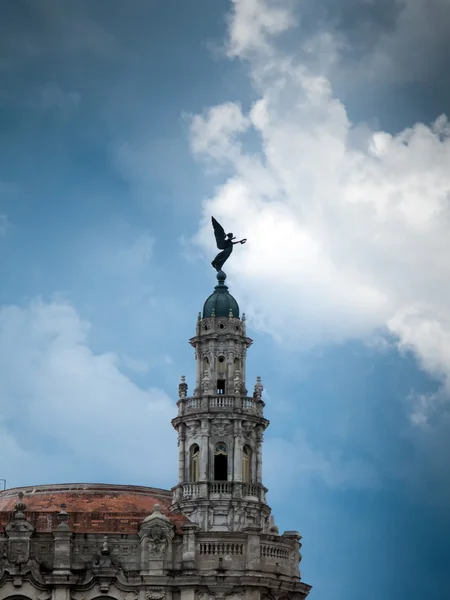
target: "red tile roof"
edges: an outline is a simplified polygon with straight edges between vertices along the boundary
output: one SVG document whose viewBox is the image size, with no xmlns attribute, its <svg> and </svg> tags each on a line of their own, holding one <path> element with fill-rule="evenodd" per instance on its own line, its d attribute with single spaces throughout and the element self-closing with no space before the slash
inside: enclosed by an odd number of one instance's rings
<svg viewBox="0 0 450 600">
<path fill-rule="evenodd" d="M 178 529 L 188 520 L 180 513 L 168 513 L 171 502 L 171 492 L 167 490 L 138 486 L 99 484 L 55 484 L 51 485 L 12 488 L 0 493 L 0 526 L 1 530 L 7 524 L 11 517 L 18 499 L 18 492 L 24 492 L 23 501 L 26 506 L 25 513 L 38 532 L 51 532 L 59 523 L 57 516 L 64 502 L 69 518 L 68 524 L 76 533 L 106 533 L 111 532 L 136 534 L 144 518 L 152 513 L 155 504 L 159 504 L 161 512 L 167 516 Z"/>
</svg>

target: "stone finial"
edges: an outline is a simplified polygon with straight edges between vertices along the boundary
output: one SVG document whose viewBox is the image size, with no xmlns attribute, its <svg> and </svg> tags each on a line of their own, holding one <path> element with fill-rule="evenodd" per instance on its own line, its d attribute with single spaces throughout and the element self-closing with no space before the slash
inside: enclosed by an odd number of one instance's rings
<svg viewBox="0 0 450 600">
<path fill-rule="evenodd" d="M 34 528 L 31 523 L 27 519 L 25 513 L 26 505 L 23 501 L 24 494 L 20 491 L 18 494 L 18 501 L 15 505 L 11 520 L 9 522 L 5 527 L 5 530 L 8 536 L 15 535 L 16 533 L 20 535 L 25 532 L 30 532 L 34 530 Z"/>
<path fill-rule="evenodd" d="M 18 501 L 15 505 L 14 510 L 14 519 L 18 520 L 16 519 L 22 520 L 26 518 L 24 512 L 26 509 L 26 505 L 23 501 L 24 494 L 21 490 L 18 494 Z"/>
<path fill-rule="evenodd" d="M 187 386 L 185 379 L 185 375 L 181 376 L 181 381 L 179 385 L 179 398 L 181 399 L 186 398 L 187 394 L 188 384 Z"/>
<path fill-rule="evenodd" d="M 62 503 L 60 512 L 58 514 L 58 520 L 61 522 L 67 522 L 68 520 L 68 514 L 66 510 L 66 504 L 64 503 Z"/>
<path fill-rule="evenodd" d="M 233 312 L 231 308 L 230 307 L 228 317 L 231 318 L 233 318 Z"/>
<path fill-rule="evenodd" d="M 211 312 L 211 317 L 213 317 L 214 319 L 215 315 L 215 308 L 213 308 Z"/>
<path fill-rule="evenodd" d="M 144 523 L 148 523 L 160 519 L 158 520 L 164 521 L 170 523 L 170 520 L 166 515 L 162 514 L 161 509 L 161 505 L 159 504 L 155 504 L 152 511 L 150 515 L 149 515 L 144 519 Z"/>
<path fill-rule="evenodd" d="M 60 506 L 60 510 L 57 516 L 57 518 L 59 522 L 59 524 L 56 528 L 57 531 L 69 531 L 70 529 L 68 524 L 69 516 L 66 510 L 66 505 L 67 504 L 63 503 Z"/>
<path fill-rule="evenodd" d="M 263 386 L 261 382 L 261 377 L 259 376 L 257 376 L 257 381 L 255 385 L 254 392 L 254 398 L 258 400 L 261 400 L 262 398 Z"/>
</svg>

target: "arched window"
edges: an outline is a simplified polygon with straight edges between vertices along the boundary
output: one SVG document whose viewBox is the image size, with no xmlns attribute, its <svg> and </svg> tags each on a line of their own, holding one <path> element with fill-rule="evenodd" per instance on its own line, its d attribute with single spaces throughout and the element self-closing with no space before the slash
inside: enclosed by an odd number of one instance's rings
<svg viewBox="0 0 450 600">
<path fill-rule="evenodd" d="M 252 456 L 252 452 L 251 448 L 246 444 L 243 448 L 242 459 L 242 481 L 245 483 L 250 483 L 252 476 L 251 470 Z"/>
<path fill-rule="evenodd" d="M 228 481 L 228 457 L 227 446 L 224 442 L 220 442 L 216 444 L 214 454 L 214 481 Z"/>
<path fill-rule="evenodd" d="M 200 475 L 200 450 L 198 444 L 193 444 L 190 449 L 190 455 L 189 476 L 189 480 L 194 483 L 199 481 Z"/>
</svg>

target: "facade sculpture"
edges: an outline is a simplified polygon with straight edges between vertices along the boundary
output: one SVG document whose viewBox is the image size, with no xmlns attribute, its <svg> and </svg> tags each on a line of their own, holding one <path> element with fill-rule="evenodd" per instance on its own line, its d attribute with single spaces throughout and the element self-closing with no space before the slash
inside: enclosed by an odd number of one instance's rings
<svg viewBox="0 0 450 600">
<path fill-rule="evenodd" d="M 263 434 L 269 423 L 264 416 L 263 386 L 259 377 L 250 396 L 246 388 L 246 359 L 252 340 L 247 336 L 245 316 L 240 317 L 238 303 L 228 292 L 223 271 L 218 270 L 218 284 L 199 315 L 195 335 L 190 341 L 195 351 L 196 377 L 191 396 L 184 376 L 179 385 L 178 413 L 172 423 L 178 435 L 178 481 L 171 491 L 135 486 L 68 484 L 11 489 L 0 493 L 0 600 L 218 600 L 304 600 L 311 588 L 301 581 L 299 568 L 301 537 L 296 531 L 286 531 L 280 535 L 266 500 L 267 491 L 262 476 Z"/>
</svg>

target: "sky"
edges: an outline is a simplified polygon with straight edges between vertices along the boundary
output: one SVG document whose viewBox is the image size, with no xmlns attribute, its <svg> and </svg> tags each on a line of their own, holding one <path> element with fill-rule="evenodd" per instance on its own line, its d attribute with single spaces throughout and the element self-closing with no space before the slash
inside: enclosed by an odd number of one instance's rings
<svg viewBox="0 0 450 600">
<path fill-rule="evenodd" d="M 262 374 L 269 427 L 264 442 L 264 481 L 279 530 L 298 529 L 303 537 L 302 579 L 313 586 L 312 600 L 438 600 L 450 596 L 450 466 L 450 171 L 449 0 L 175 0 L 17 1 L 0 3 L 0 476 L 11 486 L 64 482 L 102 482 L 171 487 L 177 480 L 177 438 L 169 423 L 176 413 L 177 386 L 183 374 L 192 392 L 196 365 L 188 340 L 194 334 L 197 315 L 216 282 L 210 263 L 215 254 L 210 215 L 247 242 L 227 262 L 228 285 L 247 316 L 248 332 L 255 342 L 248 354 L 248 389 Z"/>
</svg>

